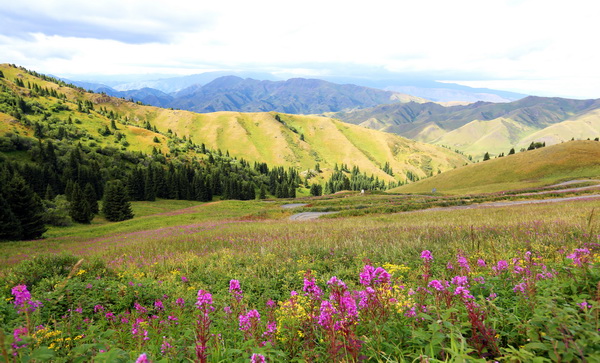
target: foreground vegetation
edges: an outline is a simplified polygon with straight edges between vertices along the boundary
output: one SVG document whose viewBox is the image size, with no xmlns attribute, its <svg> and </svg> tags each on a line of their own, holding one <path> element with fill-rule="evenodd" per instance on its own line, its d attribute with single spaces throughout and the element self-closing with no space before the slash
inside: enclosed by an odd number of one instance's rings
<svg viewBox="0 0 600 363">
<path fill-rule="evenodd" d="M 166 212 L 117 223 L 96 220 L 83 234 L 80 226 L 50 228 L 47 240 L 0 244 L 4 267 L 0 283 L 2 355 L 6 361 L 134 361 L 142 355 L 153 361 L 260 361 L 264 355 L 267 361 L 464 361 L 595 361 L 600 359 L 598 239 L 597 202 L 587 201 L 493 209 L 390 214 L 290 223 L 278 203 L 225 201 Z M 133 203 L 134 209 L 149 212 L 150 202 Z"/>
</svg>

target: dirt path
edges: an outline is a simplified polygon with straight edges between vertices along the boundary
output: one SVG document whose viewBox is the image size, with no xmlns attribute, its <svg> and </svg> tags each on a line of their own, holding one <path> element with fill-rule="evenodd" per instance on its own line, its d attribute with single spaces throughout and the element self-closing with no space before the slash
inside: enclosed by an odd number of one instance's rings
<svg viewBox="0 0 600 363">
<path fill-rule="evenodd" d="M 301 213 L 295 214 L 289 217 L 290 220 L 295 221 L 300 221 L 311 220 L 316 219 L 323 215 L 333 214 L 339 212 L 305 212 Z"/>
<path fill-rule="evenodd" d="M 600 199 L 600 194 L 593 194 L 591 195 L 557 198 L 553 198 L 537 200 L 513 201 L 508 201 L 490 202 L 461 206 L 439 207 L 399 213 L 414 213 L 421 212 L 444 211 L 448 211 L 470 209 L 475 209 L 499 207 L 533 204 L 551 203 L 581 200 L 589 200 Z"/>
</svg>

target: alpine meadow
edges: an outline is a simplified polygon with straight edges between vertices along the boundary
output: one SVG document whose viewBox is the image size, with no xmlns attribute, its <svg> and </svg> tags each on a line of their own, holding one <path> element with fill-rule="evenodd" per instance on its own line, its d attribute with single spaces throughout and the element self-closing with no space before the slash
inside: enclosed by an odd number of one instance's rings
<svg viewBox="0 0 600 363">
<path fill-rule="evenodd" d="M 565 20 L 594 10 L 525 1 L 488 4 L 484 11 L 477 3 L 387 4 L 357 6 L 333 3 L 284 5 L 277 3 L 194 4 L 138 2 L 95 4 L 78 2 L 26 0 L 0 9 L 0 75 L 0 362 L 261 362 L 507 362 L 600 362 L 600 97 L 595 70 L 600 55 L 589 49 L 592 19 Z M 557 15 L 566 22 L 558 35 Z M 513 25 L 495 30 L 500 19 Z"/>
</svg>

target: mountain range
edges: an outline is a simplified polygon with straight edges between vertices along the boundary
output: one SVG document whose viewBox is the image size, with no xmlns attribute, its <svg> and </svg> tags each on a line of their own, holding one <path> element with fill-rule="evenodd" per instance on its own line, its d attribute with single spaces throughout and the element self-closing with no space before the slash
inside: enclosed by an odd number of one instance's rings
<svg viewBox="0 0 600 363">
<path fill-rule="evenodd" d="M 167 109 L 143 105 L 100 93 L 91 93 L 40 77 L 24 69 L 0 64 L 0 82 L 0 136 L 8 138 L 20 136 L 33 139 L 36 131 L 50 139 L 71 135 L 85 147 L 101 150 L 113 148 L 149 154 L 156 152 L 171 156 L 182 155 L 192 158 L 202 158 L 206 156 L 194 151 L 201 144 L 212 150 L 219 150 L 250 162 L 266 163 L 270 166 L 292 167 L 320 180 L 332 174 L 337 165 L 358 166 L 361 171 L 385 181 L 406 181 L 408 175 L 420 178 L 467 164 L 467 158 L 448 149 L 407 139 L 396 135 L 345 123 L 327 117 L 298 115 L 270 112 L 255 113 L 223 112 L 200 114 L 188 111 Z M 15 100 L 19 100 L 19 109 L 15 109 Z M 316 172 L 315 164 L 319 164 L 320 173 Z"/>
<path fill-rule="evenodd" d="M 529 96 L 520 100 L 507 103 L 476 102 L 472 104 L 447 107 L 434 103 L 411 103 L 382 105 L 371 108 L 336 113 L 330 115 L 343 121 L 383 131 L 395 133 L 415 140 L 444 145 L 480 157 L 487 152 L 493 154 L 507 153 L 510 148 L 525 148 L 532 142 L 544 142 L 548 144 L 554 144 L 574 138 L 594 138 L 600 136 L 600 99 L 592 100 L 578 100 Z"/>
<path fill-rule="evenodd" d="M 316 114 L 369 107 L 397 102 L 428 102 L 425 99 L 395 92 L 347 84 L 343 85 L 315 79 L 294 78 L 284 81 L 258 80 L 229 75 L 219 77 L 204 85 L 196 84 L 175 92 L 168 93 L 152 88 L 145 87 L 140 89 L 121 91 L 106 86 L 74 82 L 77 86 L 114 96 L 141 102 L 145 104 L 160 107 L 182 109 L 201 113 L 223 111 L 258 112 L 275 111 L 296 114 Z"/>
</svg>

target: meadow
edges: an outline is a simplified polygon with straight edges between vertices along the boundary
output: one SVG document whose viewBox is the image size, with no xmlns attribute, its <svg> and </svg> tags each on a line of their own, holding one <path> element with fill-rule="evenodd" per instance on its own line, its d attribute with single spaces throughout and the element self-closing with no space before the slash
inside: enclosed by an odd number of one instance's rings
<svg viewBox="0 0 600 363">
<path fill-rule="evenodd" d="M 130 361 L 267 362 L 315 361 L 434 362 L 466 361 L 473 362 L 600 361 L 599 220 L 597 201 L 585 200 L 573 202 L 464 210 L 409 213 L 371 213 L 356 217 L 335 215 L 311 221 L 292 222 L 287 218 L 297 210 L 281 209 L 282 201 L 224 201 L 202 204 L 172 201 L 134 202 L 136 219 L 111 224 L 97 217 L 90 226 L 52 227 L 44 240 L 0 243 L 0 356 L 6 361 L 126 362 Z M 349 195 L 345 198 L 307 200 L 315 205 L 321 203 L 353 208 L 390 197 Z"/>
</svg>

